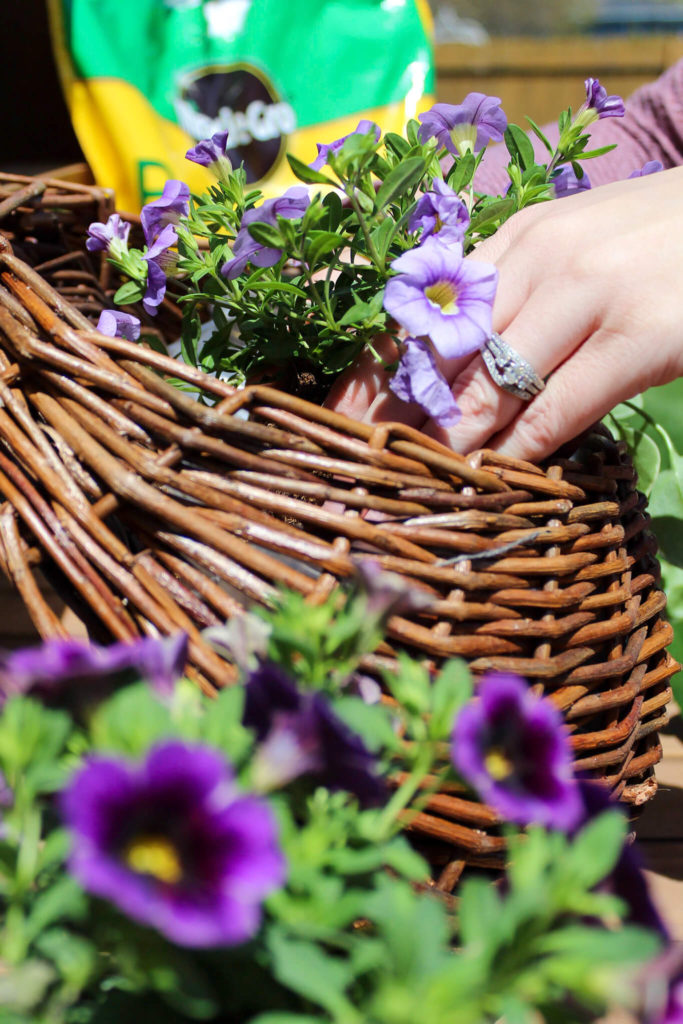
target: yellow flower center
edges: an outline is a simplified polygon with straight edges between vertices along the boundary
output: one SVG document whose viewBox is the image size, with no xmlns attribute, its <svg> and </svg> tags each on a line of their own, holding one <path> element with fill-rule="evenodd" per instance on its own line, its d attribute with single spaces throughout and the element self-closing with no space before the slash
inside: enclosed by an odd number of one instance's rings
<svg viewBox="0 0 683 1024">
<path fill-rule="evenodd" d="M 485 759 L 485 766 L 488 773 L 492 778 L 498 781 L 507 777 L 512 773 L 513 767 L 511 762 L 501 748 L 492 747 L 487 753 Z"/>
<path fill-rule="evenodd" d="M 168 839 L 158 836 L 146 836 L 142 835 L 132 840 L 126 847 L 123 853 L 123 857 L 128 866 L 138 873 L 151 875 L 161 881 L 170 884 L 178 883 L 182 876 L 182 868 L 179 856 L 175 848 Z"/>
<path fill-rule="evenodd" d="M 425 297 L 434 305 L 440 307 L 445 314 L 452 314 L 457 312 L 457 290 L 451 282 L 447 281 L 439 281 L 425 288 Z"/>
<path fill-rule="evenodd" d="M 474 148 L 476 143 L 477 129 L 474 125 L 464 123 L 455 125 L 450 131 L 450 135 L 458 153 L 462 156 L 467 152 L 474 152 Z"/>
<path fill-rule="evenodd" d="M 437 213 L 435 216 L 435 224 L 434 233 L 438 233 L 443 228 L 443 222 Z"/>
</svg>

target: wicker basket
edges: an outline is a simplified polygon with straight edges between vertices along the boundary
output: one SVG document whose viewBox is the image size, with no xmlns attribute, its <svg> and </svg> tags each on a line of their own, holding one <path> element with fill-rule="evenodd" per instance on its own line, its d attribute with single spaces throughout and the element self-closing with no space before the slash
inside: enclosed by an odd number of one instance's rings
<svg viewBox="0 0 683 1024">
<path fill-rule="evenodd" d="M 200 630 L 241 612 L 250 602 L 267 602 L 279 584 L 295 588 L 315 604 L 368 558 L 402 575 L 431 599 L 413 618 L 392 617 L 385 641 L 363 666 L 376 674 L 404 649 L 436 668 L 448 657 L 465 657 L 476 675 L 491 669 L 515 670 L 545 690 L 565 715 L 578 769 L 590 773 L 632 806 L 648 801 L 657 787 L 652 768 L 662 756 L 656 729 L 666 721 L 671 677 L 678 667 L 665 648 L 671 639 L 645 507 L 627 451 L 599 427 L 539 467 L 481 450 L 464 459 L 403 424 L 369 426 L 262 385 L 239 391 L 142 346 L 96 334 L 90 322 L 111 299 L 108 270 L 81 249 L 85 224 L 111 212 L 111 196 L 101 190 L 0 177 L 0 211 L 11 245 L 0 237 L 0 524 L 0 565 L 16 586 L 41 636 L 61 635 L 63 627 L 42 596 L 34 575 L 38 566 L 56 573 L 60 594 L 90 625 L 94 638 L 114 640 L 184 629 L 190 634 L 191 675 L 207 693 L 231 681 L 235 671 L 204 642 Z M 496 814 L 454 787 L 438 793 L 408 822 L 434 863 L 439 887 L 450 892 L 466 865 L 495 867 L 503 861 L 503 843 Z M 215 399 L 215 406 L 201 404 L 166 381 L 169 376 L 200 386 Z M 60 236 L 61 254 L 44 253 L 48 233 Z M 170 324 L 177 313 L 169 302 L 164 313 Z"/>
</svg>

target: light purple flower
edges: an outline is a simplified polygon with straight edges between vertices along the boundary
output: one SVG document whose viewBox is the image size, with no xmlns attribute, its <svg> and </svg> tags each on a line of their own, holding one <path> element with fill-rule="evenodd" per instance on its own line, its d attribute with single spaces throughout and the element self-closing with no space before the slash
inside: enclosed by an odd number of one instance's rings
<svg viewBox="0 0 683 1024">
<path fill-rule="evenodd" d="M 232 170 L 232 165 L 226 154 L 227 143 L 229 134 L 227 130 L 213 134 L 210 139 L 201 140 L 193 147 L 188 150 L 185 155 L 186 159 L 209 169 L 219 178 L 225 178 Z"/>
<path fill-rule="evenodd" d="M 617 95 L 608 95 L 606 90 L 600 83 L 598 79 L 589 78 L 585 80 L 586 96 L 586 107 L 593 112 L 594 116 L 600 119 L 607 117 L 623 117 L 625 113 L 625 106 L 622 98 Z"/>
<path fill-rule="evenodd" d="M 187 659 L 188 639 L 186 634 L 179 633 L 171 637 L 160 639 L 146 637 L 131 643 L 119 643 L 104 647 L 78 639 L 49 639 L 39 647 L 23 649 L 0 654 L 0 699 L 16 694 L 35 693 L 44 698 L 56 697 L 73 682 L 92 683 L 114 679 L 125 672 L 131 671 L 151 684 L 160 695 L 166 696 L 172 693 L 174 684 L 182 674 Z"/>
<path fill-rule="evenodd" d="M 647 161 L 640 169 L 635 170 L 627 177 L 630 179 L 648 175 L 662 171 L 664 168 L 663 164 L 658 160 Z"/>
<path fill-rule="evenodd" d="M 119 257 L 127 252 L 127 242 L 131 224 L 124 221 L 115 213 L 110 215 L 106 223 L 97 222 L 91 223 L 88 229 L 88 237 L 86 241 L 86 249 L 91 252 L 106 251 L 115 257 Z"/>
<path fill-rule="evenodd" d="M 456 768 L 484 800 L 500 812 L 505 819 L 524 825 L 533 823 L 565 831 L 572 829 L 581 818 L 582 806 L 578 785 L 572 771 L 572 758 L 561 715 L 547 698 L 536 696 L 523 678 L 507 673 L 490 673 L 482 677 L 477 690 L 478 698 L 467 705 L 459 714 L 453 731 L 451 753 Z"/>
<path fill-rule="evenodd" d="M 255 223 L 261 223 L 276 227 L 278 216 L 292 221 L 301 218 L 310 204 L 308 190 L 301 186 L 294 186 L 287 190 L 282 196 L 264 201 L 261 206 L 246 211 L 242 218 L 240 229 L 233 245 L 233 258 L 225 263 L 221 270 L 222 274 L 230 280 L 239 276 L 250 262 L 256 267 L 269 267 L 275 265 L 282 256 L 281 249 L 267 247 L 256 241 L 249 233 L 248 226 Z"/>
<path fill-rule="evenodd" d="M 301 693 L 283 670 L 273 663 L 265 662 L 249 676 L 246 688 L 243 724 L 254 730 L 260 745 L 253 762 L 254 777 L 263 789 L 282 786 L 304 774 L 310 774 L 317 783 L 334 790 L 343 789 L 357 796 L 362 805 L 374 805 L 382 803 L 386 795 L 385 787 L 376 773 L 374 759 L 360 738 L 333 712 L 324 696 L 317 692 Z"/>
<path fill-rule="evenodd" d="M 439 240 L 445 244 L 452 242 L 462 242 L 470 220 L 467 208 L 454 191 L 442 179 L 434 178 L 432 185 L 432 190 L 421 196 L 407 226 L 411 232 L 421 231 L 421 241 L 424 242 L 428 237 L 437 236 Z"/>
<path fill-rule="evenodd" d="M 142 301 L 145 311 L 150 315 L 154 316 L 165 295 L 167 282 L 167 272 L 177 263 L 177 258 L 169 252 L 170 247 L 177 243 L 177 234 L 172 224 L 167 224 L 142 257 L 147 262 L 148 268 L 146 291 Z"/>
<path fill-rule="evenodd" d="M 407 338 L 396 372 L 389 382 L 390 389 L 403 401 L 418 404 L 426 414 L 444 428 L 452 427 L 460 420 L 461 414 L 448 383 L 438 369 L 434 355 L 428 343 L 421 339 Z"/>
<path fill-rule="evenodd" d="M 144 762 L 136 765 L 119 758 L 92 757 L 78 772 L 62 794 L 61 810 L 74 839 L 68 867 L 86 890 L 115 904 L 129 917 L 154 928 L 178 945 L 203 948 L 241 944 L 253 936 L 260 925 L 262 899 L 284 883 L 285 863 L 278 845 L 275 819 L 265 800 L 238 792 L 229 765 L 217 750 L 172 739 L 150 750 Z"/>
<path fill-rule="evenodd" d="M 429 110 L 417 116 L 421 126 L 418 133 L 419 142 L 424 143 L 434 136 L 440 148 L 445 148 L 455 155 L 462 155 L 467 151 L 476 153 L 490 142 L 498 142 L 502 140 L 507 124 L 507 118 L 500 106 L 501 102 L 500 98 L 477 92 L 468 93 L 462 104 L 456 105 L 437 103 Z"/>
<path fill-rule="evenodd" d="M 317 144 L 318 154 L 312 163 L 308 164 L 312 169 L 318 171 L 328 162 L 330 155 L 335 155 L 342 147 L 345 141 L 352 135 L 357 134 L 366 135 L 372 132 L 374 137 L 375 142 L 378 142 L 381 134 L 380 128 L 373 122 L 366 119 L 362 119 L 354 131 L 336 140 L 329 144 Z"/>
<path fill-rule="evenodd" d="M 585 170 L 582 177 L 578 178 L 572 166 L 568 164 L 559 168 L 552 176 L 550 183 L 554 198 L 562 198 L 591 189 L 591 182 Z"/>
<path fill-rule="evenodd" d="M 160 236 L 167 225 L 176 225 L 182 216 L 186 216 L 189 210 L 189 199 L 190 193 L 188 185 L 179 180 L 171 179 L 165 183 L 162 195 L 157 199 L 143 206 L 140 217 L 147 245 L 151 247 L 155 240 Z"/>
<path fill-rule="evenodd" d="M 99 318 L 96 329 L 101 333 L 111 337 L 121 337 L 135 342 L 140 336 L 140 320 L 133 315 L 117 310 L 103 310 Z"/>
<path fill-rule="evenodd" d="M 426 608 L 431 604 L 431 598 L 425 593 L 408 584 L 402 575 L 383 569 L 379 561 L 370 557 L 356 564 L 356 571 L 359 583 L 366 596 L 365 617 L 370 625 L 386 623 L 391 616 L 404 614 Z"/>
<path fill-rule="evenodd" d="M 438 353 L 447 359 L 465 355 L 481 347 L 491 333 L 491 312 L 496 290 L 498 274 L 494 265 L 475 260 L 464 259 L 461 246 L 457 244 L 446 246 L 431 236 L 420 246 L 403 254 L 390 265 L 398 273 L 387 281 L 384 298 L 384 308 L 413 337 L 429 337 Z"/>
</svg>

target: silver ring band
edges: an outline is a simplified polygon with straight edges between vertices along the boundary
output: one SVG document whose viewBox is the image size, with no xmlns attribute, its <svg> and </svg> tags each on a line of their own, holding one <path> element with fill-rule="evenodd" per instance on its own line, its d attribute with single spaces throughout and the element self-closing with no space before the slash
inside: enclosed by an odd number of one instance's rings
<svg viewBox="0 0 683 1024">
<path fill-rule="evenodd" d="M 545 388 L 545 383 L 527 360 L 526 360 L 502 339 L 498 333 L 493 332 L 482 349 L 482 355 L 488 370 L 494 382 L 505 391 L 524 401 L 530 401 Z"/>
</svg>

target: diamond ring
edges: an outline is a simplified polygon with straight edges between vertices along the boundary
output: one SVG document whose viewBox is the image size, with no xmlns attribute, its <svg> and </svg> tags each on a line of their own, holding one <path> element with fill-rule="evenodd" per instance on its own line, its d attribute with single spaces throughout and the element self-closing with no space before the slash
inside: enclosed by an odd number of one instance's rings
<svg viewBox="0 0 683 1024">
<path fill-rule="evenodd" d="M 488 370 L 494 382 L 505 391 L 525 401 L 529 401 L 544 389 L 545 383 L 528 361 L 502 339 L 498 333 L 493 332 L 481 351 Z"/>
</svg>

